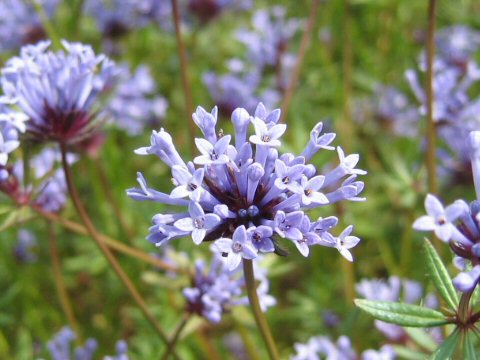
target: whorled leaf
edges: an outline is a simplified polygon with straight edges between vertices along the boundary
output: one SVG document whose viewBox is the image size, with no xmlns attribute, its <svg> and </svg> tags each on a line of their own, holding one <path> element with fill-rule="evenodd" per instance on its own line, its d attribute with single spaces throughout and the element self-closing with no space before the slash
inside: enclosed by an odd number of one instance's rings
<svg viewBox="0 0 480 360">
<path fill-rule="evenodd" d="M 429 274 L 437 290 L 448 306 L 454 311 L 458 306 L 459 301 L 457 293 L 453 285 L 450 277 L 446 268 L 435 249 L 432 245 L 429 240 L 425 239 L 424 247 L 426 256 L 426 262 Z"/>
<path fill-rule="evenodd" d="M 463 348 L 464 356 L 465 360 L 474 360 L 478 359 L 476 349 L 475 351 L 474 342 L 474 338 L 475 334 L 471 332 L 469 332 L 465 335 L 464 339 Z"/>
<path fill-rule="evenodd" d="M 460 336 L 460 332 L 456 330 L 454 332 L 447 337 L 443 343 L 431 357 L 430 359 L 433 360 L 446 360 L 451 359 L 456 349 Z"/>
<path fill-rule="evenodd" d="M 379 301 L 373 301 L 362 299 L 355 299 L 355 304 L 363 310 L 379 320 L 380 320 L 402 326 L 413 327 L 433 327 L 443 325 L 449 323 L 442 313 L 432 309 L 420 306 L 395 302 Z"/>
</svg>

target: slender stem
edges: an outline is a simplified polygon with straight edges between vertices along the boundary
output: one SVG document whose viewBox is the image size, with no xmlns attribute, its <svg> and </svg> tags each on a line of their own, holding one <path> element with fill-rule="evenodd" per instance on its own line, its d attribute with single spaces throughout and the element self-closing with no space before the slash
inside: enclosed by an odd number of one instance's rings
<svg viewBox="0 0 480 360">
<path fill-rule="evenodd" d="M 428 15 L 427 51 L 427 65 L 425 89 L 427 106 L 427 150 L 426 157 L 428 181 L 428 192 L 435 194 L 437 191 L 436 166 L 436 134 L 435 123 L 433 117 L 433 103 L 434 99 L 433 80 L 433 64 L 435 49 L 435 24 L 437 1 L 435 0 L 429 0 Z"/>
<path fill-rule="evenodd" d="M 148 254 L 141 250 L 131 247 L 100 233 L 97 233 L 100 239 L 110 248 L 124 254 L 148 263 L 161 269 L 167 271 L 180 272 L 180 269 Z M 46 211 L 39 206 L 31 203 L 30 206 L 33 210 L 46 219 L 57 223 L 72 231 L 82 235 L 89 235 L 88 230 L 82 225 L 67 219 L 65 219 L 54 213 Z"/>
<path fill-rule="evenodd" d="M 52 222 L 47 222 L 50 254 L 51 257 L 53 274 L 58 297 L 63 311 L 70 326 L 77 336 L 77 340 L 81 343 L 82 342 L 78 323 L 75 317 L 72 305 L 67 291 L 66 286 L 62 272 L 56 233 Z"/>
<path fill-rule="evenodd" d="M 40 19 L 46 33 L 51 40 L 53 47 L 58 49 L 62 48 L 60 38 L 59 36 L 47 15 L 41 3 L 35 0 L 30 1 L 38 15 Z"/>
<path fill-rule="evenodd" d="M 343 138 L 349 139 L 349 141 L 343 144 L 347 152 L 351 150 L 354 138 L 354 125 L 352 120 L 351 111 L 352 83 L 353 58 L 352 35 L 352 18 L 350 0 L 344 0 L 343 27 L 342 68 L 343 76 L 342 80 L 343 94 L 343 115 L 342 120 L 339 125 L 340 127 L 340 132 Z"/>
<path fill-rule="evenodd" d="M 253 268 L 253 264 L 252 260 L 243 259 L 243 268 L 247 291 L 248 296 L 251 308 L 252 309 L 257 326 L 260 331 L 262 336 L 271 360 L 278 360 L 280 359 L 277 348 L 269 327 L 268 323 L 264 314 L 261 309 L 258 296 L 256 289 L 256 285 L 255 281 Z"/>
<path fill-rule="evenodd" d="M 302 64 L 309 46 L 312 33 L 320 4 L 320 0 L 312 0 L 309 15 L 306 26 L 305 30 L 302 37 L 298 53 L 296 62 L 291 75 L 290 80 L 284 94 L 283 102 L 281 108 L 282 117 L 282 121 L 285 121 L 295 88 L 296 88 L 300 74 Z"/>
<path fill-rule="evenodd" d="M 473 294 L 473 290 L 470 291 L 462 293 L 460 300 L 457 316 L 458 316 L 458 318 L 462 324 L 466 324 L 470 315 L 470 308 L 469 304 L 472 296 Z"/>
<path fill-rule="evenodd" d="M 65 175 L 68 190 L 78 214 L 83 222 L 89 234 L 97 245 L 136 304 L 140 309 L 147 320 L 152 326 L 165 344 L 168 344 L 168 339 L 164 332 L 157 322 L 153 315 L 148 308 L 146 303 L 128 276 L 124 271 L 100 236 L 89 217 L 81 201 L 73 180 L 72 172 L 67 161 L 67 151 L 66 144 L 62 142 L 60 144 L 62 159 L 62 165 Z"/>
<path fill-rule="evenodd" d="M 191 85 L 189 80 L 188 71 L 188 60 L 182 36 L 181 29 L 181 22 L 178 4 L 177 0 L 171 0 L 173 17 L 175 28 L 178 52 L 178 55 L 180 59 L 182 85 L 184 93 L 186 110 L 189 117 L 193 112 L 193 105 L 192 100 Z M 188 122 L 188 129 L 190 133 L 190 137 L 192 140 L 195 133 L 195 127 L 193 122 L 190 119 Z"/>
<path fill-rule="evenodd" d="M 101 161 L 94 161 L 97 172 L 99 177 L 102 190 L 105 195 L 107 200 L 111 206 L 122 230 L 130 241 L 134 238 L 135 235 L 130 227 L 127 222 L 115 199 L 111 190 L 111 185 L 107 175 Z"/>
<path fill-rule="evenodd" d="M 429 0 L 428 13 L 427 51 L 426 57 L 427 61 L 426 77 L 425 90 L 427 106 L 427 115 L 426 119 L 427 123 L 426 130 L 427 131 L 426 138 L 427 142 L 426 159 L 428 186 L 428 192 L 435 195 L 437 192 L 436 156 L 436 139 L 437 135 L 433 115 L 433 103 L 434 99 L 433 78 L 433 64 L 435 49 L 435 25 L 437 1 L 435 0 Z M 439 240 L 435 235 L 433 238 L 433 244 L 437 249 L 442 248 Z"/>
<path fill-rule="evenodd" d="M 167 348 L 163 355 L 161 359 L 163 360 L 167 360 L 172 353 L 173 350 L 180 337 L 181 333 L 187 324 L 190 318 L 189 314 L 184 316 L 183 317 L 181 321 L 178 325 L 172 336 L 171 340 L 167 343 Z"/>
</svg>

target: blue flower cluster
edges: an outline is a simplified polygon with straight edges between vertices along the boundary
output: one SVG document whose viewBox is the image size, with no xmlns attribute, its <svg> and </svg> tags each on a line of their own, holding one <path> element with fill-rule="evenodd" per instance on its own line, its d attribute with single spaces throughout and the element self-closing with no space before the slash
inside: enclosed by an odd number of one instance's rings
<svg viewBox="0 0 480 360">
<path fill-rule="evenodd" d="M 444 207 L 438 198 L 431 194 L 428 194 L 425 200 L 425 207 L 427 214 L 419 218 L 414 222 L 413 226 L 416 230 L 423 231 L 433 231 L 440 240 L 447 243 L 455 254 L 454 263 L 462 272 L 452 281 L 457 289 L 463 292 L 472 291 L 477 285 L 480 280 L 480 235 L 480 131 L 472 131 L 469 135 L 469 142 L 471 161 L 476 192 L 478 199 L 468 204 L 463 200 L 457 200 L 451 205 Z"/>
<path fill-rule="evenodd" d="M 139 66 L 133 74 L 126 63 L 118 66 L 118 73 L 115 88 L 105 108 L 105 113 L 112 121 L 113 125 L 125 130 L 130 135 L 137 135 L 143 132 L 146 127 L 153 128 L 158 126 L 161 121 L 165 117 L 168 106 L 166 99 L 158 95 L 154 80 L 150 73 L 150 69 L 146 66 Z"/>
<path fill-rule="evenodd" d="M 171 168 L 175 188 L 169 194 L 149 188 L 143 175 L 139 173 L 137 178 L 140 188 L 127 189 L 127 194 L 138 202 L 147 200 L 186 208 L 183 212 L 155 215 L 148 239 L 159 246 L 167 243 L 173 239 L 190 235 L 196 245 L 206 241 L 214 241 L 211 249 L 221 255 L 229 270 L 235 269 L 243 259 L 254 259 L 261 253 L 286 254 L 280 245 L 280 239 L 286 239 L 294 244 L 303 256 L 308 256 L 310 247 L 316 245 L 336 248 L 346 258 L 352 262 L 352 256 L 349 250 L 361 240 L 351 234 L 353 226 L 349 226 L 338 236 L 331 235 L 331 231 L 339 222 L 335 216 L 321 217 L 313 222 L 305 211 L 344 200 L 363 201 L 359 196 L 365 184 L 357 179 L 357 175 L 364 175 L 365 171 L 355 168 L 359 160 L 358 154 L 346 156 L 341 148 L 337 147 L 339 164 L 324 174 L 318 174 L 315 166 L 309 162 L 313 155 L 320 150 L 334 150 L 330 144 L 335 138 L 335 133 L 322 133 L 322 123 L 318 123 L 311 132 L 310 140 L 300 156 L 289 153 L 279 154 L 280 139 L 288 126 L 279 123 L 280 109 L 268 112 L 261 102 L 252 116 L 244 108 L 237 108 L 232 114 L 232 122 L 235 129 L 235 137 L 216 130 L 217 107 L 209 113 L 199 106 L 193 116 L 193 120 L 203 133 L 204 138 L 196 138 L 195 143 L 200 153 L 193 161 L 185 162 L 177 151 L 170 135 L 163 129 L 152 133 L 150 146 L 139 148 L 135 152 L 140 155 L 154 154 Z M 251 126 L 255 131 L 249 136 Z"/>
<path fill-rule="evenodd" d="M 270 9 L 259 10 L 254 13 L 252 21 L 253 30 L 243 28 L 237 31 L 237 39 L 246 46 L 246 59 L 235 58 L 228 61 L 227 66 L 230 73 L 221 75 L 211 72 L 204 73 L 203 80 L 211 96 L 222 112 L 229 114 L 236 108 L 241 106 L 252 112 L 259 101 L 264 102 L 270 108 L 278 105 L 281 98 L 281 93 L 287 85 L 289 75 L 296 59 L 294 55 L 286 51 L 289 40 L 293 37 L 301 25 L 301 21 L 294 19 L 286 19 L 284 7 L 277 6 Z M 270 71 L 275 74 L 272 83 L 266 83 L 267 75 Z"/>
<path fill-rule="evenodd" d="M 446 152 L 441 153 L 444 169 L 451 172 L 459 168 L 463 171 L 465 165 L 469 164 L 469 153 L 464 140 L 469 132 L 478 129 L 480 124 L 480 98 L 471 99 L 471 89 L 474 89 L 480 78 L 480 69 L 475 60 L 474 55 L 480 47 L 480 32 L 476 31 L 464 26 L 454 26 L 440 31 L 436 38 L 437 50 L 433 67 L 433 89 L 434 93 L 433 110 L 433 118 L 436 123 L 437 131 L 440 137 L 450 149 L 453 155 Z M 419 74 L 413 70 L 407 70 L 406 76 L 414 93 L 421 104 L 420 114 L 425 116 L 427 99 L 419 78 Z M 421 54 L 418 66 L 423 73 L 426 68 L 425 54 Z"/>
<path fill-rule="evenodd" d="M 353 348 L 350 339 L 345 336 L 340 336 L 335 344 L 330 338 L 323 336 L 311 337 L 306 344 L 296 343 L 295 346 L 296 354 L 291 357 L 290 360 L 318 360 L 323 359 L 340 360 L 393 360 L 397 358 L 394 348 L 390 345 L 383 345 L 380 350 L 365 350 L 359 357 Z"/>
<path fill-rule="evenodd" d="M 36 43 L 38 41 L 44 39 L 46 35 L 41 22 L 40 18 L 36 12 L 31 2 L 23 0 L 2 0 L 0 3 L 0 52 L 15 50 L 26 44 Z M 43 0 L 39 2 L 47 17 L 52 17 L 60 0 Z"/>
<path fill-rule="evenodd" d="M 53 141 L 67 143 L 73 143 L 84 139 L 89 136 L 96 127 L 98 120 L 95 116 L 94 102 L 115 74 L 116 69 L 113 63 L 103 55 L 96 56 L 91 47 L 78 43 L 61 42 L 66 51 L 53 52 L 48 50 L 51 42 L 45 41 L 34 45 L 25 46 L 21 50 L 20 56 L 11 58 L 2 70 L 1 84 L 5 99 L 0 118 L 5 116 L 13 109 L 19 109 L 28 117 L 27 128 L 27 133 L 33 138 L 40 141 Z"/>
<path fill-rule="evenodd" d="M 248 298 L 242 295 L 245 287 L 245 280 L 239 268 L 231 271 L 226 268 L 225 265 L 218 256 L 213 256 L 209 271 L 206 269 L 205 264 L 202 260 L 195 261 L 195 275 L 192 286 L 184 289 L 183 293 L 187 301 L 187 312 L 199 315 L 214 323 L 220 322 L 222 315 L 233 307 L 239 305 L 248 305 Z M 269 289 L 269 285 L 266 273 L 263 268 L 255 266 L 255 278 L 259 283 L 257 291 L 262 311 L 266 311 L 268 307 L 272 306 L 276 304 L 275 298 L 268 294 Z"/>
<path fill-rule="evenodd" d="M 24 184 L 24 166 L 22 160 L 17 161 L 13 166 L 4 168 L 6 175 L 4 179 L 0 179 L 0 192 L 3 192 L 19 204 L 30 202 L 38 206 L 47 211 L 54 212 L 58 212 L 62 210 L 67 200 L 67 189 L 66 182 L 63 171 L 59 167 L 61 159 L 59 151 L 48 147 L 41 150 L 41 152 L 31 158 L 29 164 L 31 170 L 31 178 L 29 184 Z M 76 161 L 77 157 L 72 154 L 67 154 L 67 161 L 71 164 Z"/>
<path fill-rule="evenodd" d="M 98 346 L 96 340 L 92 338 L 87 339 L 84 346 L 79 346 L 75 348 L 72 357 L 72 351 L 71 349 L 73 340 L 75 340 L 76 336 L 74 332 L 70 328 L 66 326 L 57 333 L 52 340 L 48 342 L 47 347 L 53 360 L 92 360 L 95 352 Z M 116 355 L 112 356 L 107 356 L 102 359 L 106 360 L 128 360 L 127 352 L 128 348 L 126 342 L 121 340 L 116 343 Z"/>
</svg>

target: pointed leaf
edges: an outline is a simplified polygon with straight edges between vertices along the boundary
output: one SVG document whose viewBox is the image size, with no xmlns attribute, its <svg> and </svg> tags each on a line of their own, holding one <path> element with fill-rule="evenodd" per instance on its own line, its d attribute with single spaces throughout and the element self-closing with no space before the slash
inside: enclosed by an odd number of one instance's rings
<svg viewBox="0 0 480 360">
<path fill-rule="evenodd" d="M 379 301 L 373 301 L 362 299 L 355 299 L 355 304 L 363 310 L 378 319 L 386 322 L 409 327 L 431 327 L 443 325 L 448 323 L 443 314 L 435 310 L 420 306 L 395 302 Z"/>
<path fill-rule="evenodd" d="M 457 293 L 453 285 L 450 277 L 445 266 L 432 245 L 426 238 L 424 246 L 426 256 L 426 260 L 428 271 L 433 282 L 437 290 L 445 301 L 448 306 L 454 311 L 458 306 L 459 301 Z"/>
<path fill-rule="evenodd" d="M 474 345 L 474 333 L 470 332 L 467 332 L 466 336 L 464 338 L 464 349 L 463 349 L 465 360 L 477 360 L 478 357 L 477 357 Z"/>
<path fill-rule="evenodd" d="M 430 359 L 433 360 L 446 360 L 451 359 L 456 349 L 458 341 L 459 341 L 460 335 L 459 331 L 455 330 L 454 332 L 447 337 L 443 343 L 431 357 Z"/>
</svg>

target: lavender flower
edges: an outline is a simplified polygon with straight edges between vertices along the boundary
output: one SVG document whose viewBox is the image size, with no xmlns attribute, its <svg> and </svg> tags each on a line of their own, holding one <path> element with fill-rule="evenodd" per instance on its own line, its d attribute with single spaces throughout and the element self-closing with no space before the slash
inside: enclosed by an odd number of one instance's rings
<svg viewBox="0 0 480 360">
<path fill-rule="evenodd" d="M 371 127 L 373 131 L 378 131 L 379 127 L 384 128 L 398 136 L 415 137 L 418 133 L 418 129 L 420 117 L 417 107 L 412 105 L 407 96 L 395 88 L 382 85 L 376 85 L 372 98 L 362 99 L 354 103 L 354 108 L 355 120 L 361 123 L 363 127 Z M 376 122 L 371 122 L 373 118 Z"/>
<path fill-rule="evenodd" d="M 480 46 L 480 33 L 461 26 L 444 29 L 439 32 L 437 40 L 438 48 L 433 67 L 433 88 L 434 92 L 433 107 L 433 116 L 439 136 L 449 148 L 450 152 L 439 152 L 442 165 L 440 175 L 443 173 L 461 175 L 466 172 L 464 165 L 468 165 L 468 157 L 469 151 L 465 141 L 458 141 L 467 137 L 469 132 L 478 129 L 480 122 L 479 112 L 480 108 L 480 98 L 472 99 L 470 95 L 471 89 L 480 80 L 480 69 L 473 56 Z M 426 115 L 426 96 L 420 81 L 418 73 L 413 70 L 407 70 L 406 76 L 413 92 L 421 104 L 420 115 Z M 419 68 L 423 73 L 426 68 L 425 53 L 419 59 Z"/>
<path fill-rule="evenodd" d="M 68 327 L 64 327 L 56 334 L 52 340 L 48 342 L 47 346 L 51 356 L 53 360 L 93 360 L 93 355 L 97 348 L 97 343 L 94 339 L 90 338 L 86 341 L 84 347 L 75 347 L 73 358 L 71 351 L 72 342 L 76 337 L 75 333 Z"/>
<path fill-rule="evenodd" d="M 84 10 L 87 15 L 94 17 L 97 26 L 102 33 L 106 38 L 115 39 L 122 36 L 136 26 L 138 22 L 138 18 L 136 1 L 128 0 L 89 0 L 85 2 Z"/>
<path fill-rule="evenodd" d="M 14 255 L 16 259 L 23 263 L 31 263 L 37 261 L 37 255 L 32 251 L 37 245 L 37 239 L 33 233 L 25 229 L 19 229 L 17 237 L 17 243 L 14 249 Z"/>
<path fill-rule="evenodd" d="M 46 37 L 40 18 L 30 2 L 22 0 L 4 0 L 0 2 L 0 52 L 15 50 L 26 44 L 34 43 Z M 60 0 L 44 0 L 39 3 L 48 17 L 52 17 Z"/>
<path fill-rule="evenodd" d="M 61 157 L 58 151 L 51 148 L 44 148 L 40 153 L 31 158 L 29 165 L 33 169 L 31 183 L 26 186 L 21 186 L 24 182 L 23 165 L 23 161 L 17 161 L 13 167 L 6 168 L 6 177 L 2 181 L 0 178 L 0 191 L 4 192 L 18 203 L 20 204 L 32 202 L 47 211 L 57 212 L 63 209 L 67 199 L 67 187 L 63 171 L 59 167 Z M 67 154 L 67 161 L 72 165 L 76 160 L 76 156 L 72 154 Z"/>
<path fill-rule="evenodd" d="M 281 63 L 288 42 L 295 34 L 302 24 L 301 20 L 295 19 L 286 19 L 286 9 L 280 6 L 276 6 L 269 9 L 258 10 L 254 13 L 252 21 L 253 30 L 242 29 L 237 32 L 238 39 L 247 46 L 247 52 L 250 60 L 261 68 L 268 66 L 275 67 Z"/>
<path fill-rule="evenodd" d="M 225 266 L 219 256 L 213 256 L 209 271 L 206 270 L 204 261 L 198 260 L 195 263 L 195 276 L 192 282 L 192 287 L 183 289 L 183 293 L 187 301 L 187 311 L 191 313 L 195 313 L 213 323 L 220 322 L 222 315 L 235 306 L 248 304 L 248 299 L 243 294 L 243 289 L 245 286 L 245 281 L 239 269 L 231 271 Z M 255 262 L 255 277 L 260 283 L 257 289 L 262 310 L 265 311 L 271 306 L 275 304 L 275 299 L 268 294 L 269 286 L 265 271 L 257 266 L 257 262 Z"/>
<path fill-rule="evenodd" d="M 67 143 L 73 143 L 88 137 L 98 124 L 94 111 L 95 100 L 114 74 L 115 68 L 112 62 L 103 55 L 96 56 L 90 46 L 62 41 L 66 52 L 60 51 L 56 52 L 48 51 L 49 42 L 41 42 L 34 46 L 26 46 L 22 48 L 20 56 L 10 59 L 2 70 L 2 88 L 7 98 L 29 118 L 27 125 L 27 133 L 38 141 L 57 141 Z"/>
<path fill-rule="evenodd" d="M 72 344 L 76 337 L 75 333 L 67 326 L 65 326 L 56 334 L 52 340 L 47 343 L 48 350 L 53 360 L 92 360 L 95 352 L 98 346 L 96 340 L 92 338 L 88 338 L 83 346 L 79 346 L 74 349 L 72 354 Z M 128 348 L 127 344 L 124 340 L 119 340 L 116 345 L 116 356 L 107 356 L 102 359 L 106 360 L 128 360 L 127 352 Z"/>
<path fill-rule="evenodd" d="M 359 359 L 364 360 L 391 360 L 396 359 L 396 355 L 392 346 L 388 345 L 382 346 L 380 350 L 365 350 L 359 357 L 353 348 L 349 338 L 345 336 L 340 336 L 335 344 L 330 338 L 322 336 L 311 337 L 306 344 L 296 343 L 295 346 L 296 354 L 289 359 L 292 360 L 318 360 L 322 359 L 333 360 L 355 360 Z"/>
<path fill-rule="evenodd" d="M 351 262 L 352 258 L 348 250 L 357 244 L 360 239 L 350 235 L 353 226 L 347 227 L 338 238 L 329 233 L 339 220 L 333 217 L 312 222 L 306 213 L 307 210 L 343 200 L 362 201 L 357 195 L 363 190 L 363 182 L 353 180 L 366 172 L 356 168 L 359 158 L 356 154 L 345 156 L 341 148 L 337 148 L 340 164 L 321 176 L 312 164 L 305 163 L 320 149 L 330 149 L 328 145 L 334 136 L 327 136 L 326 140 L 319 133 L 320 123 L 315 128 L 309 143 L 300 157 L 289 153 L 279 155 L 277 148 L 281 145 L 280 138 L 287 126 L 279 123 L 280 111 L 267 112 L 263 104 L 259 104 L 253 117 L 245 109 L 237 108 L 231 116 L 236 133 L 234 137 L 235 146 L 231 144 L 232 136 L 216 132 L 217 112 L 215 107 L 210 114 L 200 107 L 192 117 L 205 136 L 194 140 L 202 155 L 195 157 L 194 161 L 186 163 L 175 148 L 171 136 L 163 129 L 152 134 L 151 146 L 137 149 L 136 153 L 141 155 L 154 154 L 172 169 L 176 183 L 195 191 L 201 187 L 201 191 L 188 199 L 180 198 L 175 188 L 171 195 L 149 188 L 142 174 L 138 178 L 140 188 L 127 190 L 127 194 L 135 200 L 148 200 L 189 208 L 188 212 L 155 215 L 148 239 L 159 246 L 177 238 L 191 234 L 195 243 L 214 241 L 213 249 L 220 254 L 231 270 L 235 269 L 242 259 L 253 259 L 260 253 L 274 252 L 284 255 L 279 243 L 282 238 L 294 243 L 304 256 L 308 255 L 310 247 L 316 245 L 335 247 Z M 183 180 L 179 181 L 179 169 L 183 169 Z M 255 132 L 249 136 L 248 131 L 251 124 Z M 184 188 L 182 196 L 187 195 Z"/>
<path fill-rule="evenodd" d="M 454 264 L 463 271 L 452 281 L 457 289 L 463 292 L 470 291 L 474 289 L 480 280 L 480 205 L 479 201 L 480 197 L 480 131 L 472 131 L 469 135 L 469 143 L 473 177 L 478 200 L 471 202 L 469 206 L 464 200 L 457 200 L 451 205 L 444 210 L 443 206 L 439 200 L 433 195 L 429 194 L 425 202 L 428 215 L 423 216 L 416 220 L 413 226 L 416 230 L 425 231 L 435 231 L 443 241 L 448 242 L 450 247 L 455 254 Z M 471 270 L 467 266 L 470 262 L 472 266 Z"/>
<path fill-rule="evenodd" d="M 113 125 L 125 130 L 130 135 L 138 135 L 143 132 L 146 127 L 150 127 L 157 126 L 165 116 L 168 105 L 168 102 L 161 96 L 155 96 L 156 90 L 154 81 L 147 66 L 139 66 L 132 75 L 127 65 L 124 64 L 118 67 L 119 74 L 116 80 L 117 83 L 105 110 L 105 114 L 112 119 Z"/>
</svg>

